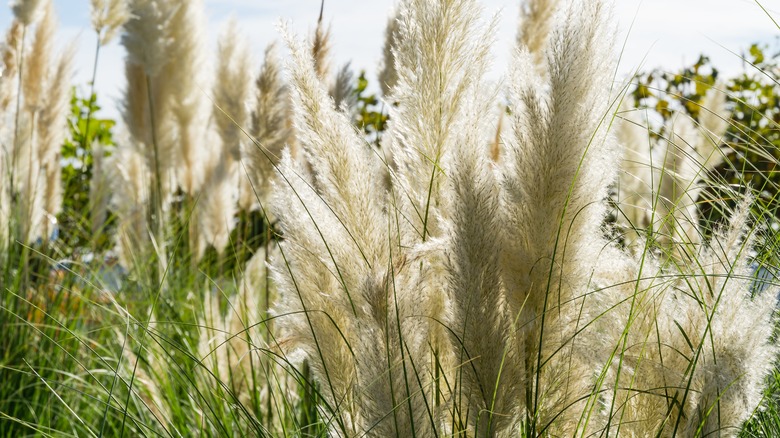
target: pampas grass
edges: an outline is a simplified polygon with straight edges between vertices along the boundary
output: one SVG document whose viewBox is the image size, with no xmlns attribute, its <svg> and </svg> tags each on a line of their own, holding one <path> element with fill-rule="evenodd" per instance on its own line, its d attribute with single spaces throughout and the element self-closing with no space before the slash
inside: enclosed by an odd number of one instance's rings
<svg viewBox="0 0 780 438">
<path fill-rule="evenodd" d="M 59 147 L 65 140 L 68 134 L 67 125 L 62 121 L 67 118 L 70 100 L 68 84 L 71 78 L 71 65 L 73 54 L 72 49 L 62 54 L 56 67 L 49 74 L 46 93 L 46 103 L 40 113 L 37 137 L 39 144 L 39 162 L 48 163 L 44 166 L 45 180 L 45 192 L 43 207 L 46 217 L 43 222 L 40 234 L 45 237 L 51 236 L 57 223 L 56 216 L 62 211 L 62 193 L 60 155 Z"/>
<path fill-rule="evenodd" d="M 289 91 L 282 77 L 282 67 L 276 44 L 271 44 L 266 48 L 263 65 L 255 81 L 255 105 L 252 112 L 251 134 L 256 143 L 243 142 L 242 161 L 246 169 L 239 169 L 239 179 L 248 182 L 240 196 L 240 205 L 246 210 L 266 205 L 271 189 L 271 182 L 275 174 L 275 167 L 281 156 L 283 148 L 287 146 L 294 148 L 291 125 L 289 103 Z"/>
<path fill-rule="evenodd" d="M 13 24 L 7 40 L 3 64 L 8 73 L 2 80 L 2 102 L 4 112 L 11 109 L 11 101 L 16 97 L 17 105 L 10 118 L 4 118 L 8 123 L 4 131 L 3 153 L 4 173 L 3 180 L 5 204 L 2 208 L 8 229 L 3 239 L 10 244 L 15 240 L 25 244 L 48 241 L 56 227 L 56 216 L 61 210 L 61 192 L 59 149 L 67 134 L 66 118 L 68 114 L 71 51 L 65 51 L 58 60 L 54 60 L 54 36 L 56 32 L 56 20 L 51 2 L 45 2 L 41 6 L 42 11 L 32 15 L 41 19 L 38 23 L 29 22 L 21 28 L 21 20 Z M 27 27 L 35 24 L 33 42 L 27 47 L 24 40 Z"/>
<path fill-rule="evenodd" d="M 379 69 L 378 78 L 381 91 L 383 96 L 389 96 L 397 80 L 397 73 L 395 69 L 395 61 L 393 51 L 398 33 L 399 18 L 397 10 L 390 15 L 385 30 L 385 38 L 382 50 L 382 57 Z"/>
<path fill-rule="evenodd" d="M 170 90 L 171 110 L 171 118 L 174 124 L 173 135 L 178 141 L 174 149 L 174 162 L 177 184 L 183 192 L 190 196 L 195 196 L 201 189 L 205 177 L 206 163 L 214 159 L 209 154 L 209 149 L 203 140 L 208 130 L 208 100 L 202 91 L 210 86 L 210 76 L 207 72 L 206 25 L 203 1 L 188 1 L 180 4 L 171 20 L 170 35 L 173 42 L 168 53 L 171 61 L 161 73 L 161 77 L 165 80 L 165 87 Z"/>
<path fill-rule="evenodd" d="M 17 53 L 23 33 L 23 25 L 19 20 L 14 20 L 11 24 L 5 36 L 2 53 L 3 73 L 2 79 L 0 82 L 0 110 L 5 111 L 13 100 L 16 93 L 15 79 L 19 67 Z"/>
<path fill-rule="evenodd" d="M 330 28 L 324 24 L 324 10 L 325 2 L 323 1 L 320 8 L 320 13 L 314 33 L 311 38 L 312 39 L 311 48 L 311 53 L 314 60 L 316 74 L 319 78 L 324 79 L 329 76 L 331 66 L 329 57 L 331 49 L 331 43 Z"/>
<path fill-rule="evenodd" d="M 25 99 L 25 109 L 32 114 L 40 110 L 42 106 L 43 85 L 46 80 L 46 75 L 47 63 L 51 60 L 53 39 L 56 28 L 53 6 L 50 1 L 44 1 L 43 14 L 39 23 L 38 23 L 29 55 L 25 61 L 25 67 L 22 79 L 22 89 Z"/>
<path fill-rule="evenodd" d="M 700 119 L 697 123 L 684 114 L 676 114 L 663 129 L 668 135 L 657 140 L 652 137 L 648 123 L 640 116 L 641 110 L 624 109 L 618 124 L 617 135 L 627 151 L 623 157 L 618 196 L 620 210 L 617 221 L 622 227 L 626 244 L 630 246 L 641 236 L 651 238 L 666 248 L 670 255 L 679 260 L 688 260 L 686 245 L 697 244 L 701 241 L 701 233 L 698 226 L 699 218 L 696 202 L 703 188 L 700 181 L 708 181 L 716 167 L 722 163 L 729 149 L 719 146 L 728 126 L 730 114 L 725 107 L 725 94 L 714 86 L 704 97 Z"/>
<path fill-rule="evenodd" d="M 172 190 L 170 176 L 175 148 L 171 137 L 172 122 L 169 117 L 170 105 L 170 86 L 160 74 L 163 69 L 171 60 L 169 53 L 174 41 L 171 35 L 171 21 L 177 9 L 172 1 L 135 0 L 129 3 L 131 17 L 125 24 L 121 42 L 127 51 L 126 66 L 127 87 L 124 100 L 123 117 L 130 134 L 130 139 L 145 158 L 150 195 L 147 222 L 154 240 L 162 245 L 163 221 L 167 200 Z M 156 251 L 160 261 L 160 272 L 164 264 L 164 251 Z"/>
<path fill-rule="evenodd" d="M 27 26 L 31 24 L 36 20 L 42 0 L 16 0 L 11 4 L 11 8 L 15 16 L 23 25 Z"/>
<path fill-rule="evenodd" d="M 216 128 L 220 141 L 213 155 L 215 164 L 206 170 L 206 180 L 202 197 L 202 204 L 198 211 L 198 221 L 203 242 L 214 247 L 220 255 L 227 245 L 230 233 L 234 225 L 233 218 L 236 210 L 238 193 L 237 166 L 241 156 L 242 144 L 244 137 L 241 127 L 248 124 L 250 115 L 248 106 L 251 84 L 251 73 L 246 43 L 240 39 L 235 30 L 235 23 L 229 23 L 219 42 L 219 59 L 214 92 L 214 117 Z M 202 256 L 203 250 L 202 246 L 197 253 Z"/>
<path fill-rule="evenodd" d="M 130 17 L 127 0 L 91 0 L 91 21 L 93 28 L 98 35 L 98 43 L 101 45 L 106 45 L 112 40 L 124 24 Z"/>
<path fill-rule="evenodd" d="M 537 65 L 542 65 L 546 46 L 547 46 L 550 32 L 559 1 L 557 0 L 528 0 L 522 3 L 520 10 L 520 17 L 517 35 L 517 42 L 519 46 L 523 47 L 534 55 L 534 59 Z"/>
<path fill-rule="evenodd" d="M 605 17 L 611 13 L 603 1 L 590 1 L 570 6 L 551 32 L 548 49 L 538 48 L 542 61 L 522 43 L 511 71 L 511 127 L 503 135 L 505 150 L 497 164 L 489 155 L 491 94 L 485 92 L 484 74 L 490 37 L 466 18 L 480 15 L 474 1 L 403 2 L 394 54 L 398 81 L 389 98 L 396 102 L 385 139 L 396 161 L 387 196 L 358 175 L 373 175 L 380 162 L 355 138 L 327 98 L 312 61 L 296 40 L 290 42 L 295 62 L 292 67 L 296 129 L 313 174 L 286 158 L 274 208 L 285 238 L 273 269 L 280 292 L 280 332 L 292 355 L 304 354 L 324 392 L 323 415 L 332 419 L 332 434 L 378 433 L 381 437 L 464 433 L 470 436 L 603 434 L 618 435 L 730 433 L 759 404 L 758 390 L 776 355 L 770 342 L 775 293 L 752 299 L 747 255 L 752 244 L 745 204 L 732 217 L 730 228 L 706 243 L 691 239 L 669 242 L 672 248 L 691 244 L 693 264 L 670 265 L 648 245 L 632 252 L 609 241 L 602 224 L 607 214 L 606 199 L 618 167 L 620 150 L 609 128 L 618 103 L 613 89 L 612 29 Z M 666 159 L 675 187 L 658 189 L 674 199 L 694 188 L 695 177 Z M 762 353 L 748 362 L 719 352 L 739 350 L 730 336 L 715 331 L 746 324 L 739 341 Z M 673 129 L 678 142 L 712 155 L 692 137 Z M 688 217 L 670 215 L 678 228 Z"/>
<path fill-rule="evenodd" d="M 221 36 L 217 54 L 206 53 L 204 2 L 167 0 L 92 1 L 97 54 L 122 25 L 127 81 L 116 148 L 96 143 L 88 128 L 78 149 L 93 166 L 89 206 L 93 232 L 113 239 L 114 247 L 66 248 L 50 238 L 61 203 L 59 148 L 67 132 L 71 51 L 57 58 L 51 2 L 15 2 L 15 19 L 3 45 L 0 97 L 3 178 L 0 193 L 0 235 L 9 255 L 2 258 L 0 313 L 0 429 L 10 435 L 332 436 L 423 437 L 454 436 L 735 436 L 766 402 L 765 379 L 775 368 L 776 286 L 758 283 L 755 264 L 772 254 L 749 187 L 718 188 L 736 204 L 717 225 L 704 222 L 699 211 L 704 187 L 719 185 L 713 169 L 728 157 L 721 143 L 731 110 L 717 84 L 703 99 L 697 120 L 678 115 L 655 134 L 642 110 L 628 106 L 615 77 L 611 9 L 606 0 L 563 2 L 536 0 L 525 5 L 509 72 L 495 83 L 487 79 L 497 18 L 485 18 L 477 0 L 403 0 L 387 24 L 381 85 L 390 120 L 381 138 L 367 139 L 355 124 L 356 86 L 349 65 L 332 75 L 322 8 L 313 38 L 301 39 L 281 25 L 289 56 L 270 44 L 259 69 L 234 22 Z"/>
</svg>

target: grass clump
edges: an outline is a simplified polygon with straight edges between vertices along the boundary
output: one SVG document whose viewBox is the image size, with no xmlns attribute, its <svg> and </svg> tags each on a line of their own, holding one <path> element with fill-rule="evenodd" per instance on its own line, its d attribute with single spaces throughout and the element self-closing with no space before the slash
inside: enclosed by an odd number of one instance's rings
<svg viewBox="0 0 780 438">
<path fill-rule="evenodd" d="M 694 117 L 670 116 L 658 130 L 625 101 L 629 86 L 615 79 L 614 33 L 607 1 L 533 1 L 525 7 L 513 61 L 504 83 L 486 80 L 495 28 L 475 0 L 403 0 L 388 25 L 382 88 L 388 114 L 369 112 L 363 75 L 353 89 L 347 67 L 330 77 L 328 33 L 321 17 L 311 43 L 282 30 L 291 55 L 284 67 L 274 44 L 257 71 L 235 25 L 224 33 L 214 68 L 206 68 L 202 1 L 93 1 L 97 51 L 122 27 L 128 83 L 123 102 L 124 131 L 113 136 L 117 147 L 89 143 L 111 137 L 97 121 L 93 95 L 70 148 L 92 156 L 90 201 L 66 223 L 79 223 L 78 248 L 60 244 L 41 217 L 58 214 L 55 144 L 62 144 L 69 94 L 54 87 L 66 82 L 67 62 L 49 65 L 51 2 L 19 2 L 3 55 L 5 74 L 0 83 L 0 110 L 13 128 L 3 133 L 1 210 L 4 216 L 0 314 L 0 436 L 593 436 L 751 436 L 778 432 L 775 325 L 776 281 L 760 273 L 777 262 L 777 251 L 754 202 L 765 190 L 722 183 L 715 168 L 730 163 L 731 150 L 722 146 L 730 117 L 727 99 L 710 86 Z M 699 205 L 712 185 L 729 198 L 718 204 L 723 221 L 710 223 Z M 49 179 L 42 193 L 29 183 L 30 168 Z M 35 30 L 35 40 L 27 47 L 27 28 Z M 378 122 L 369 129 L 359 123 L 370 118 Z M 95 240 L 84 242 L 87 227 Z"/>
</svg>

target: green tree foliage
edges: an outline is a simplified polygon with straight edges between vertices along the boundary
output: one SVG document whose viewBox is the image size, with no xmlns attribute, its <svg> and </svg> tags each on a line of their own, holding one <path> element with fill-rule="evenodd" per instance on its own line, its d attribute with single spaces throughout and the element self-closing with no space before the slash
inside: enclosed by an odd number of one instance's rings
<svg viewBox="0 0 780 438">
<path fill-rule="evenodd" d="M 89 196 L 94 162 L 93 147 L 97 142 L 102 146 L 104 157 L 110 156 L 114 146 L 112 131 L 116 123 L 114 120 L 96 117 L 94 116 L 101 108 L 97 102 L 97 96 L 94 94 L 88 98 L 80 97 L 75 88 L 71 100 L 71 115 L 68 121 L 71 136 L 62 147 L 63 210 L 58 219 L 60 225 L 61 247 L 67 249 L 82 247 L 93 244 L 103 247 L 110 244 L 106 231 L 97 236 L 93 236 L 90 230 L 89 205 Z"/>
<path fill-rule="evenodd" d="M 376 94 L 369 94 L 367 90 L 369 82 L 365 75 L 365 71 L 362 71 L 357 80 L 354 91 L 357 96 L 357 125 L 362 128 L 369 139 L 373 139 L 378 143 L 381 133 L 385 130 L 388 119 L 388 114 L 384 107 L 384 103 L 379 100 Z"/>
</svg>

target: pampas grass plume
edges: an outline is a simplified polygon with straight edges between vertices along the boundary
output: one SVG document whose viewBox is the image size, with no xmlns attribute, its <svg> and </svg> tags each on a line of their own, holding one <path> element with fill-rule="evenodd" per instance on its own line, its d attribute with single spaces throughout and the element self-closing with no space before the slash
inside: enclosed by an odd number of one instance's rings
<svg viewBox="0 0 780 438">
<path fill-rule="evenodd" d="M 48 238 L 52 231 L 49 225 L 60 212 L 62 208 L 62 193 L 60 155 L 60 147 L 65 141 L 69 132 L 67 122 L 67 118 L 70 111 L 70 97 L 71 66 L 75 50 L 72 46 L 61 55 L 57 66 L 48 79 L 44 105 L 39 117 L 37 138 L 39 159 L 46 171 L 45 184 L 45 198 L 43 206 L 46 216 L 52 220 L 46 220 L 42 233 L 44 238 Z"/>
<path fill-rule="evenodd" d="M 238 187 L 236 177 L 235 166 L 231 164 L 230 159 L 225 156 L 230 154 L 223 149 L 222 156 L 214 167 L 210 170 L 197 207 L 197 225 L 199 229 L 200 237 L 196 254 L 196 259 L 200 259 L 208 245 L 214 247 L 219 254 L 223 253 L 229 241 L 231 232 L 235 226 L 234 218 L 236 210 Z M 214 141 L 219 145 L 219 141 Z"/>
<path fill-rule="evenodd" d="M 14 15 L 24 26 L 28 26 L 35 22 L 39 11 L 41 2 L 47 0 L 15 0 L 11 5 Z"/>
<path fill-rule="evenodd" d="M 98 236 L 103 229 L 108 211 L 108 203 L 110 199 L 110 195 L 109 191 L 110 183 L 105 170 L 106 161 L 105 154 L 102 144 L 97 140 L 92 144 L 93 166 L 92 170 L 93 174 L 90 184 L 89 200 L 91 228 L 90 229 L 93 235 Z"/>
<path fill-rule="evenodd" d="M 68 135 L 68 129 L 67 118 L 70 113 L 70 82 L 72 74 L 72 60 L 74 59 L 75 47 L 71 45 L 69 49 L 61 54 L 55 68 L 50 74 L 46 82 L 47 86 L 44 95 L 45 101 L 39 116 L 37 138 L 39 145 L 38 153 L 40 161 L 56 167 L 60 167 L 56 157 L 59 153 L 60 147 Z"/>
<path fill-rule="evenodd" d="M 323 0 L 316 28 L 312 38 L 311 53 L 314 60 L 315 70 L 318 76 L 321 80 L 325 80 L 330 75 L 330 61 L 329 57 L 331 48 L 331 33 L 330 28 L 325 26 L 323 18 L 324 8 L 324 0 Z"/>
<path fill-rule="evenodd" d="M 171 19 L 169 32 L 172 42 L 169 48 L 170 63 L 163 69 L 156 80 L 167 94 L 170 122 L 172 126 L 172 135 L 177 142 L 172 153 L 178 184 L 187 195 L 193 196 L 199 191 L 203 183 L 207 166 L 205 163 L 212 159 L 208 154 L 207 144 L 204 140 L 207 136 L 209 111 L 208 102 L 203 91 L 209 88 L 211 77 L 207 68 L 207 49 L 204 5 L 202 0 L 190 0 L 180 4 Z"/>
<path fill-rule="evenodd" d="M 174 42 L 170 35 L 169 23 L 177 7 L 172 0 L 129 0 L 130 17 L 124 24 L 124 32 L 121 38 L 122 43 L 127 51 L 127 58 L 130 63 L 141 66 L 146 74 L 154 76 L 170 61 L 168 48 Z"/>
<path fill-rule="evenodd" d="M 543 59 L 545 50 L 548 43 L 549 35 L 559 0 L 526 0 L 521 4 L 520 11 L 520 17 L 517 35 L 517 42 L 520 47 L 524 47 L 534 56 L 534 60 L 537 66 L 541 66 L 544 61 Z"/>
<path fill-rule="evenodd" d="M 279 161 L 283 148 L 292 141 L 291 118 L 288 88 L 283 80 L 278 51 L 276 44 L 269 44 L 265 51 L 264 62 L 255 82 L 255 104 L 252 114 L 251 135 L 256 142 L 243 142 L 242 160 L 246 166 L 250 185 L 241 194 L 241 207 L 246 210 L 253 208 L 258 202 L 263 206 L 269 197 L 271 186 L 271 181 L 275 174 L 275 166 Z M 240 170 L 242 180 L 244 180 L 243 170 Z"/>
<path fill-rule="evenodd" d="M 240 158 L 241 144 L 245 137 L 241 129 L 247 126 L 250 119 L 248 106 L 252 79 L 251 70 L 251 60 L 246 41 L 237 33 L 235 21 L 229 21 L 224 31 L 220 38 L 218 51 L 219 57 L 217 64 L 216 79 L 214 86 L 214 117 L 217 130 L 223 143 L 223 153 L 227 154 L 232 162 L 237 162 Z"/>
<path fill-rule="evenodd" d="M 389 96 L 393 87 L 397 81 L 397 74 L 395 64 L 395 57 L 393 53 L 394 48 L 399 29 L 399 20 L 397 8 L 391 15 L 387 22 L 385 33 L 385 39 L 383 45 L 382 58 L 379 69 L 378 78 L 381 91 L 383 96 Z"/>
<path fill-rule="evenodd" d="M 13 20 L 6 34 L 4 43 L 0 52 L 2 56 L 2 74 L 0 74 L 0 112 L 6 110 L 15 97 L 17 90 L 16 86 L 18 67 L 18 52 L 22 39 L 24 25 L 18 20 Z"/>
<path fill-rule="evenodd" d="M 109 43 L 124 24 L 130 17 L 130 12 L 128 7 L 127 0 L 91 0 L 91 22 L 94 30 L 98 33 L 99 45 L 105 45 Z"/>
<path fill-rule="evenodd" d="M 348 62 L 339 70 L 331 87 L 329 93 L 334 100 L 336 108 L 344 112 L 354 119 L 357 102 L 357 96 L 354 89 L 354 75 Z"/>
<path fill-rule="evenodd" d="M 46 82 L 48 71 L 56 29 L 56 18 L 51 0 L 44 0 L 42 17 L 36 28 L 35 38 L 28 57 L 25 58 L 25 67 L 23 72 L 22 87 L 26 109 L 31 112 L 35 112 L 41 109 L 43 105 L 43 87 Z"/>
</svg>

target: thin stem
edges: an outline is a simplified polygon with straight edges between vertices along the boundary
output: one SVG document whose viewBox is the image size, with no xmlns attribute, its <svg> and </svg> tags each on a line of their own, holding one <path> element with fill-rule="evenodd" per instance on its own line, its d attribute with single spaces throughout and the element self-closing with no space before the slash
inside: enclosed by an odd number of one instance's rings
<svg viewBox="0 0 780 438">
<path fill-rule="evenodd" d="M 264 254 L 265 263 L 264 264 L 264 292 L 265 296 L 263 317 L 265 321 L 270 319 L 270 274 L 269 263 L 270 259 L 269 255 L 271 235 L 271 224 L 266 215 L 264 215 L 263 221 L 265 225 Z M 271 345 L 270 321 L 266 326 L 263 335 L 266 345 Z M 271 383 L 270 379 L 266 379 L 266 388 L 267 394 L 271 394 Z M 271 370 L 271 364 L 269 361 L 266 365 L 265 375 L 269 377 Z M 267 411 L 267 415 L 271 415 L 270 398 L 268 396 L 269 406 Z"/>
<path fill-rule="evenodd" d="M 35 123 L 37 111 L 30 111 L 30 127 L 29 140 L 30 144 L 27 163 L 27 177 L 25 189 L 25 195 L 27 201 L 20 225 L 20 233 L 17 237 L 25 247 L 22 253 L 22 284 L 25 291 L 30 283 L 30 252 L 27 244 L 32 242 L 34 237 L 33 233 L 35 230 L 33 223 L 34 210 L 36 206 L 35 195 L 40 179 L 41 169 L 35 169 L 34 163 L 33 146 L 35 139 Z M 33 174 L 34 170 L 37 175 L 35 175 L 35 184 L 33 184 Z M 44 241 L 48 238 L 44 235 L 41 240 Z M 24 205 L 24 201 L 18 204 Z"/>
</svg>

